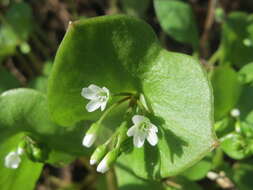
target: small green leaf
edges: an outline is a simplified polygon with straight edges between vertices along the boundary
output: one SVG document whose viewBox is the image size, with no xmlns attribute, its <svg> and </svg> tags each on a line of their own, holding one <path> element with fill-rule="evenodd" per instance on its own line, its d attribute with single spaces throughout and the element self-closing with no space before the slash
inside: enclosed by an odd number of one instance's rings
<svg viewBox="0 0 253 190">
<path fill-rule="evenodd" d="M 10 26 L 1 26 L 0 29 L 0 58 L 3 57 L 10 55 L 15 53 L 16 49 L 16 47 L 19 43 L 19 39 L 18 38 Z"/>
<path fill-rule="evenodd" d="M 246 65 L 241 68 L 239 72 L 239 77 L 240 81 L 246 84 L 251 83 L 253 82 L 253 63 L 250 63 Z"/>
<path fill-rule="evenodd" d="M 223 137 L 225 135 L 234 131 L 235 121 L 235 119 L 230 116 L 226 117 L 224 117 L 224 118 L 216 122 L 215 123 L 215 131 L 218 137 Z"/>
<path fill-rule="evenodd" d="M 122 6 L 124 12 L 129 15 L 133 16 L 137 16 L 142 17 L 144 16 L 146 11 L 147 11 L 148 7 L 149 6 L 151 1 L 149 0 L 120 0 L 120 2 Z"/>
<path fill-rule="evenodd" d="M 234 159 L 235 159 L 239 160 L 249 156 L 250 154 L 245 151 L 246 146 L 247 148 L 247 143 L 244 137 L 237 133 L 231 133 L 225 137 L 224 138 L 221 144 L 221 146 L 224 152 L 229 156 Z"/>
<path fill-rule="evenodd" d="M 15 150 L 17 147 L 19 142 L 24 135 L 25 134 L 18 134 L 16 135 L 11 137 L 0 143 L 0 159 L 1 157 L 0 166 L 0 189 L 3 190 L 33 190 L 40 175 L 43 165 L 44 164 L 39 163 L 35 163 L 29 160 L 25 155 L 21 157 L 21 161 L 22 160 L 18 169 L 10 169 L 5 167 L 4 164 L 4 159 L 7 154 L 11 151 Z"/>
<path fill-rule="evenodd" d="M 47 88 L 48 78 L 47 76 L 40 76 L 34 79 L 29 82 L 28 87 L 33 88 L 37 90 L 45 93 L 47 92 Z"/>
<path fill-rule="evenodd" d="M 179 42 L 191 44 L 195 49 L 198 47 L 199 40 L 197 27 L 193 12 L 191 6 L 187 3 L 183 2 L 179 0 L 154 0 L 154 3 L 155 11 L 161 26 L 166 33 Z"/>
<path fill-rule="evenodd" d="M 221 42 L 222 52 L 221 63 L 224 65 L 235 65 L 239 68 L 253 60 L 253 53 L 252 55 L 253 47 L 253 30 L 249 30 L 249 27 L 253 26 L 253 21 L 247 13 L 241 12 L 231 12 L 233 13 L 229 14 L 223 26 L 222 31 L 222 38 Z M 249 43 L 246 42 L 248 41 Z"/>
<path fill-rule="evenodd" d="M 70 25 L 57 53 L 52 73 L 49 79 L 48 97 L 50 110 L 53 120 L 63 126 L 73 125 L 83 120 L 98 120 L 100 112 L 90 113 L 86 111 L 85 106 L 88 102 L 80 94 L 82 88 L 94 84 L 107 87 L 112 93 L 131 92 L 143 94 L 148 103 L 153 111 L 153 116 L 149 118 L 159 129 L 159 145 L 155 147 L 146 144 L 145 148 L 135 149 L 125 153 L 119 158 L 119 162 L 125 165 L 131 162 L 131 171 L 144 178 L 160 178 L 175 175 L 194 164 L 215 147 L 216 139 L 212 128 L 213 124 L 213 109 L 212 94 L 207 76 L 197 61 L 191 57 L 183 54 L 169 52 L 161 48 L 153 31 L 147 24 L 140 20 L 126 16 L 113 15 L 83 20 L 75 22 Z M 117 116 L 118 120 L 122 120 L 124 115 Z M 119 123 L 115 122 L 111 126 L 117 127 Z"/>
<path fill-rule="evenodd" d="M 229 112 L 236 106 L 240 95 L 242 86 L 238 79 L 238 75 L 232 68 L 225 66 L 227 67 L 219 67 L 214 70 L 211 77 L 212 87 L 213 85 L 214 99 L 214 105 L 215 113 L 214 111 L 215 119 L 215 120 L 219 120 L 226 116 L 228 116 Z"/>
<path fill-rule="evenodd" d="M 28 37 L 32 31 L 33 27 L 32 9 L 31 9 L 30 5 L 24 2 L 19 2 L 21 3 L 14 3 L 7 12 L 5 16 L 6 16 L 6 20 L 7 24 L 11 26 L 16 35 L 18 36 L 20 40 L 24 40 L 24 41 L 28 39 Z"/>
<path fill-rule="evenodd" d="M 196 164 L 185 171 L 180 175 L 182 175 L 186 177 L 187 178 L 192 181 L 199 180 L 205 177 L 208 172 L 212 167 L 212 163 L 210 158 L 207 157 L 200 161 Z"/>
</svg>

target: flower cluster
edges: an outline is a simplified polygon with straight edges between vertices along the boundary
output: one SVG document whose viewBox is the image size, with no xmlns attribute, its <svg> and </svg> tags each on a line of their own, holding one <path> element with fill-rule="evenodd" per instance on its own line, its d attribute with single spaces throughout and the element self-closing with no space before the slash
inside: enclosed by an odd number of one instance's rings
<svg viewBox="0 0 253 190">
<path fill-rule="evenodd" d="M 43 162 L 48 159 L 48 155 L 49 151 L 46 145 L 36 142 L 34 139 L 28 136 L 24 136 L 18 145 L 18 148 L 14 151 L 9 152 L 5 157 L 4 163 L 5 167 L 12 169 L 17 169 L 19 166 L 22 160 L 22 158 L 24 155 L 24 154 L 31 160 L 35 162 Z"/>
<path fill-rule="evenodd" d="M 132 111 L 130 119 L 131 119 L 133 124 L 131 127 L 127 127 L 129 122 L 124 121 L 119 128 L 106 143 L 101 145 L 96 148 L 90 159 L 90 165 L 98 164 L 97 169 L 98 172 L 105 173 L 116 160 L 119 154 L 120 150 L 121 143 L 129 137 L 133 137 L 133 145 L 138 148 L 143 148 L 146 138 L 150 145 L 155 146 L 158 142 L 158 138 L 157 134 L 159 129 L 153 124 L 151 122 L 149 118 L 142 114 L 137 114 L 136 111 Z M 86 99 L 90 100 L 86 106 L 87 112 L 92 112 L 100 108 L 101 108 L 101 111 L 105 110 L 109 100 L 111 99 L 111 94 L 109 90 L 105 87 L 101 88 L 91 83 L 87 88 L 83 88 L 81 94 Z M 85 135 L 82 142 L 83 146 L 90 148 L 94 144 L 96 140 L 101 127 L 101 123 L 107 114 L 117 105 L 123 101 L 121 100 L 107 109 L 101 117 L 97 122 L 93 123 Z M 135 100 L 136 96 L 131 96 L 131 93 L 120 93 L 120 95 L 129 95 L 122 100 L 129 100 L 133 102 L 137 102 L 139 100 Z M 140 99 L 140 103 L 144 102 L 140 108 L 148 109 L 143 95 L 140 95 Z M 108 145 L 113 139 L 117 142 L 112 149 L 108 151 L 109 147 Z"/>
</svg>

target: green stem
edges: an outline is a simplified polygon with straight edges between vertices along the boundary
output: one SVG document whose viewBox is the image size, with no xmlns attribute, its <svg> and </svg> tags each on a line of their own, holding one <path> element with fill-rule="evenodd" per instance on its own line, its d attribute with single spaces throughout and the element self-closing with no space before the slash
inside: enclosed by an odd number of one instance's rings
<svg viewBox="0 0 253 190">
<path fill-rule="evenodd" d="M 120 93 L 112 94 L 112 96 L 132 96 L 134 94 L 132 93 L 127 92 L 124 92 Z"/>
<path fill-rule="evenodd" d="M 126 136 L 127 132 L 127 127 L 128 123 L 129 122 L 126 121 L 122 122 L 122 123 L 118 131 L 117 142 L 115 148 L 118 149 L 119 149 L 122 143 L 127 139 L 127 134 Z"/>
<path fill-rule="evenodd" d="M 218 48 L 211 57 L 208 61 L 208 63 L 211 67 L 212 66 L 219 60 L 220 56 L 220 52 L 221 52 L 220 48 Z"/>
<path fill-rule="evenodd" d="M 131 98 L 132 97 L 128 97 L 124 98 L 115 103 L 110 107 L 106 110 L 105 111 L 98 121 L 97 123 L 99 124 L 103 123 L 102 122 L 109 113 L 116 107 L 127 100 Z"/>
</svg>

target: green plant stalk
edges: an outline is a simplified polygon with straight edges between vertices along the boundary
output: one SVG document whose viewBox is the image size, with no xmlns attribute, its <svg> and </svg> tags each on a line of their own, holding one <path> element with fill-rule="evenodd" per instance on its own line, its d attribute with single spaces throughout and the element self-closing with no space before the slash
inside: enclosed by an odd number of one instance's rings
<svg viewBox="0 0 253 190">
<path fill-rule="evenodd" d="M 114 108 L 118 106 L 122 103 L 131 98 L 129 97 L 125 97 L 127 98 L 124 98 L 115 103 L 110 107 L 106 110 L 105 111 L 98 121 L 97 123 L 99 124 L 103 123 L 102 122 L 106 117 Z"/>
<path fill-rule="evenodd" d="M 221 48 L 218 48 L 213 54 L 208 61 L 208 65 L 212 68 L 216 62 L 220 59 L 221 52 Z"/>
</svg>

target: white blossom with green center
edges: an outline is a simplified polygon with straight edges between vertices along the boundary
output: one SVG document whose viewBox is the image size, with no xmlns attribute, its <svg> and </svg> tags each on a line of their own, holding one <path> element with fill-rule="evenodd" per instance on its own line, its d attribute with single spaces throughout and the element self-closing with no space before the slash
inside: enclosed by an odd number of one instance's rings
<svg viewBox="0 0 253 190">
<path fill-rule="evenodd" d="M 89 99 L 90 101 L 86 106 L 86 108 L 88 112 L 92 112 L 100 108 L 102 112 L 104 110 L 109 99 L 110 92 L 109 91 L 106 87 L 103 87 L 101 88 L 93 84 L 92 84 L 87 88 L 83 88 L 81 94 L 84 98 Z"/>
<path fill-rule="evenodd" d="M 139 148 L 143 146 L 144 144 L 145 139 L 153 146 L 154 146 L 158 143 L 158 139 L 157 134 L 158 130 L 156 126 L 150 122 L 150 121 L 147 117 L 140 115 L 137 115 L 133 116 L 132 120 L 134 124 L 131 128 L 128 129 L 127 134 L 129 136 L 133 136 L 133 140 L 134 146 Z"/>
</svg>

